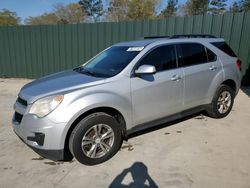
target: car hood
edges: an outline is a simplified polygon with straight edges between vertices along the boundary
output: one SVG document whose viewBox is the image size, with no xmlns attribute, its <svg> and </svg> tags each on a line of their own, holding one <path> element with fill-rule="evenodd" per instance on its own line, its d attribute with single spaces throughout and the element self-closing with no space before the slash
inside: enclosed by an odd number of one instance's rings
<svg viewBox="0 0 250 188">
<path fill-rule="evenodd" d="M 18 96 L 25 100 L 30 104 L 37 100 L 37 99 L 52 95 L 69 92 L 69 91 L 76 90 L 96 85 L 103 84 L 105 79 L 103 78 L 94 77 L 79 73 L 72 70 L 68 71 L 65 71 L 54 74 L 44 77 L 41 78 L 27 84 L 22 88 Z"/>
</svg>

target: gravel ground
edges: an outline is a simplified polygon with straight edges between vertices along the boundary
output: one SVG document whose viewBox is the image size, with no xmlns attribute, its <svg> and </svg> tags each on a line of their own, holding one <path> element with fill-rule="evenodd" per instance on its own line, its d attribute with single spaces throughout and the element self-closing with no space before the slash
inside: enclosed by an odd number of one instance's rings
<svg viewBox="0 0 250 188">
<path fill-rule="evenodd" d="M 13 111 L 12 107 L 15 101 L 18 92 L 22 86 L 31 80 L 19 79 L 0 79 L 0 188 L 43 187 L 49 188 L 52 187 L 103 187 L 153 187 L 176 188 L 250 188 L 250 122 L 250 89 L 241 90 L 235 101 L 234 107 L 230 115 L 223 119 L 218 120 L 209 118 L 205 116 L 198 116 L 183 120 L 170 126 L 162 125 L 163 128 L 132 138 L 123 144 L 121 150 L 110 160 L 100 165 L 91 167 L 82 165 L 74 160 L 71 162 L 56 162 L 41 158 L 35 153 L 21 142 L 12 131 L 11 122 Z"/>
</svg>

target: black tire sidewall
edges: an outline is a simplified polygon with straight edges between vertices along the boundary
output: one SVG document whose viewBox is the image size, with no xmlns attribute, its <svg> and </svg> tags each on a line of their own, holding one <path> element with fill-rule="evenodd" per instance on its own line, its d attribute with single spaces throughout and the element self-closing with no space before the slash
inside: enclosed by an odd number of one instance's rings
<svg viewBox="0 0 250 188">
<path fill-rule="evenodd" d="M 95 165 L 103 162 L 106 161 L 116 154 L 116 153 L 119 149 L 121 145 L 122 138 L 120 126 L 116 120 L 116 119 L 109 115 L 104 113 L 97 113 L 90 115 L 85 118 L 79 122 L 73 131 L 70 138 L 69 145 L 71 151 L 75 158 L 81 163 L 87 165 Z M 105 124 L 109 126 L 113 129 L 114 133 L 114 143 L 112 147 L 108 153 L 102 157 L 93 159 L 86 156 L 83 152 L 81 146 L 82 139 L 87 130 L 97 124 Z"/>
</svg>

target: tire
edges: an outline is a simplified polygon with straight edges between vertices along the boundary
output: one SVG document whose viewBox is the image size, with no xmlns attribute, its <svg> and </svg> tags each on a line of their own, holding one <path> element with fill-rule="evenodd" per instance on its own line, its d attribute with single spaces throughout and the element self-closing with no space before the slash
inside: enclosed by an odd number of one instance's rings
<svg viewBox="0 0 250 188">
<path fill-rule="evenodd" d="M 76 126 L 72 132 L 69 141 L 69 148 L 73 156 L 81 163 L 87 165 L 94 165 L 99 164 L 109 159 L 115 155 L 120 148 L 122 140 L 122 136 L 121 129 L 119 124 L 115 118 L 105 113 L 99 112 L 100 113 L 95 113 L 88 116 L 81 120 Z"/>
<path fill-rule="evenodd" d="M 212 101 L 212 103 L 208 106 L 206 111 L 207 113 L 210 117 L 218 119 L 226 117 L 231 111 L 233 106 L 235 96 L 235 92 L 229 86 L 225 85 L 221 85 L 218 89 Z M 224 98 L 227 98 L 230 94 L 230 101 L 229 103 L 223 100 L 223 96 L 227 96 Z"/>
</svg>

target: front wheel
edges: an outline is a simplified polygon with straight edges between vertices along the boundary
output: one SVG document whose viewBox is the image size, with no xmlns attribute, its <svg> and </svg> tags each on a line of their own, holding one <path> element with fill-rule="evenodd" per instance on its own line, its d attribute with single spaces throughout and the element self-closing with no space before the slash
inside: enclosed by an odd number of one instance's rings
<svg viewBox="0 0 250 188">
<path fill-rule="evenodd" d="M 214 97 L 212 102 L 208 107 L 207 112 L 210 117 L 217 118 L 222 118 L 227 116 L 230 112 L 233 106 L 234 101 L 235 93 L 229 86 L 225 85 L 221 85 L 218 89 Z"/>
<path fill-rule="evenodd" d="M 78 161 L 83 164 L 88 165 L 95 165 L 103 162 L 111 158 L 119 149 L 121 145 L 122 137 L 121 130 L 119 125 L 115 118 L 105 113 L 95 113 L 86 117 L 78 123 L 71 134 L 69 142 L 69 147 L 71 152 Z"/>
</svg>

